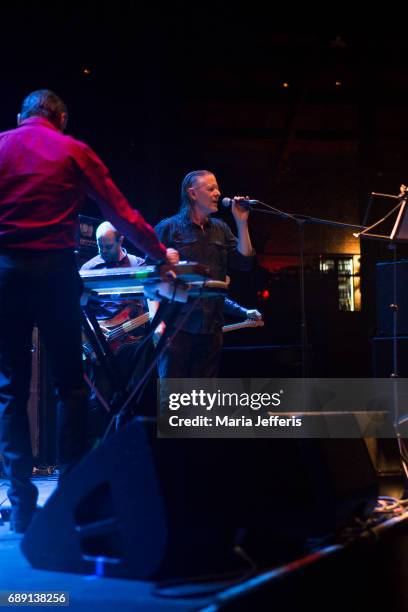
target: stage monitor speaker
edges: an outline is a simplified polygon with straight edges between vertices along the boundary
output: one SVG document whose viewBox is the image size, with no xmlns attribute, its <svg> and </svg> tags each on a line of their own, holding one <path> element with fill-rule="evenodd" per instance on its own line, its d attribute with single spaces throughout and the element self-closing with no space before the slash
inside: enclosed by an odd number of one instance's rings
<svg viewBox="0 0 408 612">
<path fill-rule="evenodd" d="M 377 473 L 379 485 L 379 494 L 382 496 L 392 497 L 398 499 L 402 499 L 406 497 L 407 483 L 407 477 L 402 462 L 398 438 L 366 438 L 366 442 L 372 461 Z M 399 442 L 404 443 L 404 441 Z"/>
<path fill-rule="evenodd" d="M 395 263 L 391 262 L 381 262 L 376 265 L 377 307 L 377 334 L 387 336 L 393 335 L 393 311 L 390 305 L 395 303 L 394 294 L 394 269 L 396 276 L 396 304 L 398 305 L 397 322 L 397 335 L 401 335 L 408 334 L 408 292 L 405 290 L 408 285 L 408 260 L 402 260 Z"/>
<path fill-rule="evenodd" d="M 337 440 L 229 439 L 156 439 L 155 424 L 137 419 L 105 441 L 67 475 L 61 485 L 35 517 L 22 542 L 22 551 L 34 568 L 140 579 L 154 579 L 196 575 L 236 568 L 235 544 L 246 538 L 250 544 L 252 556 L 268 560 L 275 543 L 302 541 L 309 537 L 326 536 L 356 516 L 366 517 L 374 507 L 377 496 L 376 475 L 364 441 L 360 439 Z"/>
</svg>

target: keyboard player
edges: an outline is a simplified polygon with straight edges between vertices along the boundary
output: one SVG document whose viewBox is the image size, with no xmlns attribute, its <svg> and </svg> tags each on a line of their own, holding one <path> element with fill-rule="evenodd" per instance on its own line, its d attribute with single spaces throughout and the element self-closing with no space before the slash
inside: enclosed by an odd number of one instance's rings
<svg viewBox="0 0 408 612">
<path fill-rule="evenodd" d="M 136 352 L 144 332 L 148 317 L 146 300 L 142 298 L 123 300 L 108 299 L 104 300 L 91 298 L 86 308 L 91 311 L 98 321 L 102 329 L 109 333 L 115 330 L 117 339 L 109 345 L 115 355 L 115 364 L 126 384 L 130 385 L 136 384 L 144 372 L 146 361 L 146 351 Z M 138 268 L 144 265 L 144 259 L 128 253 L 123 246 L 124 236 L 120 234 L 110 222 L 105 221 L 99 225 L 96 231 L 96 237 L 98 248 L 98 255 L 83 264 L 80 271 L 99 270 L 104 270 L 116 268 Z M 86 366 L 88 377 L 108 403 L 111 401 L 114 391 L 103 369 L 96 360 L 89 341 L 85 338 L 84 347 L 84 353 L 87 357 Z M 102 433 L 110 419 L 109 414 L 100 404 L 94 392 L 91 392 L 89 406 L 91 437 L 94 443 Z M 121 332 L 129 323 L 132 329 L 131 333 Z M 147 317 L 142 318 L 145 312 Z"/>
</svg>

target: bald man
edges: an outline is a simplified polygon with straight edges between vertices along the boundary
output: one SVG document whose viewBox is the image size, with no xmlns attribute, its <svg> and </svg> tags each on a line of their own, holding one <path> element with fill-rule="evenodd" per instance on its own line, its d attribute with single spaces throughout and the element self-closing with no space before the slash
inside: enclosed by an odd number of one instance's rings
<svg viewBox="0 0 408 612">
<path fill-rule="evenodd" d="M 96 236 L 99 254 L 82 265 L 81 270 L 91 270 L 121 267 L 138 267 L 144 265 L 144 259 L 128 253 L 123 246 L 124 238 L 110 222 L 103 222 L 97 227 Z M 130 384 L 136 384 L 144 373 L 146 362 L 146 355 L 143 353 L 138 356 L 138 363 L 133 363 L 139 341 L 144 333 L 144 326 L 136 329 L 132 335 L 123 336 L 123 344 L 116 348 L 116 364 L 119 370 Z M 98 320 L 102 327 L 114 318 L 120 317 L 121 322 L 138 317 L 147 310 L 146 300 L 142 298 L 123 301 L 105 300 L 90 300 L 88 306 Z M 89 408 L 90 432 L 93 443 L 97 440 L 104 431 L 110 419 L 110 415 L 102 409 L 93 392 L 90 397 Z M 106 377 L 104 370 L 99 367 L 98 363 L 87 361 L 86 369 L 89 377 L 106 400 L 110 401 L 114 391 Z"/>
<path fill-rule="evenodd" d="M 82 266 L 81 270 L 87 270 L 108 268 L 117 267 L 136 267 L 144 264 L 144 259 L 128 253 L 123 246 L 124 236 L 120 234 L 110 222 L 106 221 L 99 225 L 96 232 L 96 236 L 99 254 L 87 262 Z"/>
</svg>

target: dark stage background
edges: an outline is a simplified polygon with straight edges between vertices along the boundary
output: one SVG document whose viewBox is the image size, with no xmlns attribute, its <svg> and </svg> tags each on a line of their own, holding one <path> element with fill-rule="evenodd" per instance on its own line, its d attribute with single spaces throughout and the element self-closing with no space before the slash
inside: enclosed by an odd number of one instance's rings
<svg viewBox="0 0 408 612">
<path fill-rule="evenodd" d="M 243 10 L 234 3 L 216 7 L 180 3 L 142 7 L 139 3 L 126 1 L 121 3 L 95 2 L 58 6 L 58 15 L 28 3 L 16 9 L 2 8 L 0 130 L 12 128 L 23 96 L 37 88 L 50 87 L 65 99 L 71 113 L 67 132 L 91 145 L 107 164 L 120 188 L 153 225 L 178 207 L 179 186 L 184 175 L 192 169 L 207 168 L 215 172 L 224 195 L 247 194 L 285 210 L 355 224 L 363 223 L 371 191 L 398 193 L 400 184 L 406 181 L 406 145 L 408 130 L 406 60 L 408 42 L 392 29 L 344 28 L 336 18 L 319 31 L 305 21 L 299 29 L 287 29 L 288 20 L 270 19 L 257 1 Z M 375 263 L 392 257 L 386 243 L 362 242 L 353 237 L 352 231 L 308 223 L 305 228 L 306 280 L 306 305 L 311 372 L 316 375 L 359 376 L 372 374 L 372 339 L 377 333 Z M 263 311 L 267 326 L 262 330 L 245 330 L 226 338 L 227 345 L 275 345 L 268 353 L 272 376 L 279 364 L 289 376 L 299 373 L 300 313 L 299 274 L 299 232 L 294 223 L 253 212 L 250 229 L 259 258 L 255 272 L 232 277 L 232 294 L 244 304 Z M 347 257 L 355 258 L 355 286 L 362 308 L 351 311 L 339 305 L 339 284 L 335 271 L 322 271 L 323 262 Z M 391 205 L 375 199 L 369 214 L 373 220 Z M 96 206 L 86 201 L 82 213 L 99 217 Z M 242 355 L 235 354 L 237 373 L 242 373 Z M 400 246 L 397 257 L 405 257 L 406 247 Z M 222 210 L 221 215 L 230 223 L 230 213 Z M 258 362 L 266 363 L 263 348 Z"/>
</svg>

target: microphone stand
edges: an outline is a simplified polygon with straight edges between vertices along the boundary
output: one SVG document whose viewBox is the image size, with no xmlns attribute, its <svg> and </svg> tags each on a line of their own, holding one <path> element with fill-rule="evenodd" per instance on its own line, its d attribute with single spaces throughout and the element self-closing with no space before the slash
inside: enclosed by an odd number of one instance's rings
<svg viewBox="0 0 408 612">
<path fill-rule="evenodd" d="M 407 213 L 406 209 L 408 201 L 408 189 L 402 184 L 400 196 L 389 194 L 372 192 L 371 197 L 375 196 L 390 199 L 398 200 L 398 204 L 389 211 L 384 217 L 368 227 L 358 235 L 364 238 L 371 238 L 388 241 L 388 247 L 393 252 L 392 289 L 392 303 L 389 307 L 392 313 L 392 372 L 390 375 L 394 382 L 393 387 L 393 423 L 400 449 L 402 444 L 399 427 L 407 420 L 407 416 L 399 417 L 398 379 L 399 375 L 398 369 L 398 312 L 399 308 L 398 301 L 397 257 L 397 245 L 401 242 L 407 242 L 407 238 L 397 236 L 403 222 L 403 218 Z M 369 233 L 369 231 L 378 225 L 398 210 L 397 218 L 389 236 Z"/>
<path fill-rule="evenodd" d="M 307 378 L 310 374 L 308 342 L 308 335 L 306 315 L 305 284 L 304 245 L 305 223 L 318 223 L 341 228 L 356 229 L 364 230 L 365 226 L 355 225 L 313 217 L 308 215 L 288 213 L 266 203 L 259 201 L 258 204 L 266 208 L 256 208 L 251 205 L 251 210 L 277 216 L 294 221 L 297 225 L 299 233 L 299 250 L 300 264 L 299 285 L 301 321 L 300 326 L 301 352 L 302 357 L 301 362 L 301 374 L 302 378 Z"/>
</svg>

